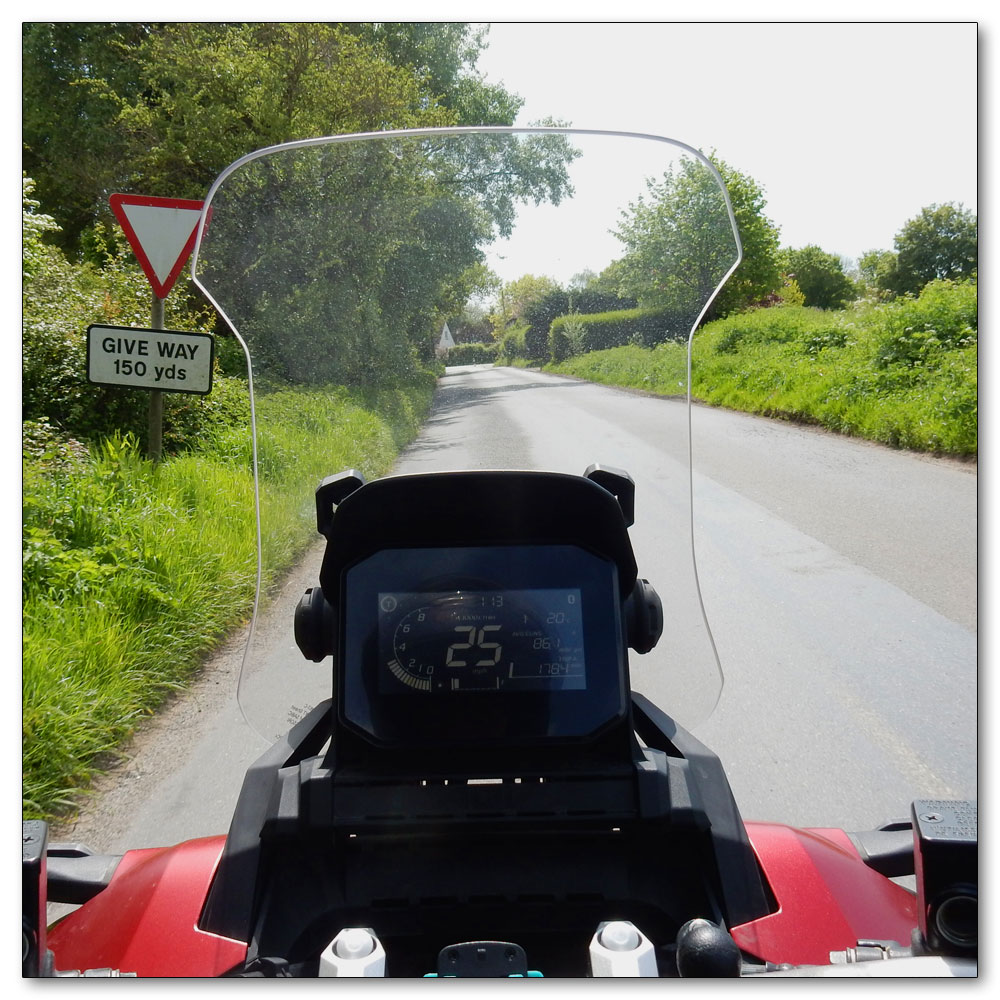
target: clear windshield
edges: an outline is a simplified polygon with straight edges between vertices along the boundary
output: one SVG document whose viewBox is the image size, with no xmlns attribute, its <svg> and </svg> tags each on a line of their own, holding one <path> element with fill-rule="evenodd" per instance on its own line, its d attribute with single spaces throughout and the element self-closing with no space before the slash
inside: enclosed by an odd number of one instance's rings
<svg viewBox="0 0 1000 1000">
<path fill-rule="evenodd" d="M 515 468 L 581 474 L 592 462 L 628 470 L 636 481 L 636 522 L 631 531 L 639 571 L 660 593 L 665 611 L 664 635 L 652 653 L 631 656 L 632 685 L 688 727 L 708 717 L 721 693 L 722 674 L 701 603 L 693 557 L 687 388 L 691 336 L 712 299 L 740 259 L 740 245 L 724 188 L 709 160 L 679 142 L 655 137 L 549 129 L 457 129 L 334 137 L 264 149 L 230 166 L 209 193 L 193 266 L 195 281 L 227 320 L 247 352 L 256 428 L 255 473 L 259 500 L 260 578 L 257 608 L 240 680 L 239 701 L 249 723 L 270 741 L 285 732 L 295 718 L 331 694 L 331 658 L 313 664 L 299 653 L 293 635 L 293 609 L 303 590 L 288 568 L 303 557 L 318 572 L 323 542 L 316 533 L 314 491 L 321 478 L 354 466 L 366 476 L 470 468 Z M 439 377 L 430 415 L 418 437 L 385 469 L 378 457 L 351 450 L 351 399 L 416 379 L 420 370 L 449 359 L 449 341 L 462 340 L 470 316 L 486 318 L 489 337 L 523 338 L 527 319 L 530 365 L 449 365 Z M 650 357 L 669 372 L 673 395 L 665 400 L 601 389 L 539 370 L 549 359 L 628 342 L 656 349 Z M 568 296 L 559 317 L 533 316 L 526 305 L 536 285 L 524 276 L 547 280 Z M 316 429 L 328 412 L 343 422 L 348 447 L 332 453 Z M 277 471 L 276 451 L 296 448 L 295 483 Z M 622 312 L 622 306 L 644 307 L 644 311 L 595 321 L 595 313 Z"/>
</svg>

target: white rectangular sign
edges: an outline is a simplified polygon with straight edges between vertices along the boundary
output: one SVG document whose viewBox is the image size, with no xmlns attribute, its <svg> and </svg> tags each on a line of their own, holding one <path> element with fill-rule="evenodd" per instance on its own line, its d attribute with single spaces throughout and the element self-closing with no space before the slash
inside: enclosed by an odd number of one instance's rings
<svg viewBox="0 0 1000 1000">
<path fill-rule="evenodd" d="M 214 338 L 207 334 L 91 325 L 87 331 L 87 377 L 91 383 L 200 394 L 211 392 L 214 351 Z"/>
</svg>

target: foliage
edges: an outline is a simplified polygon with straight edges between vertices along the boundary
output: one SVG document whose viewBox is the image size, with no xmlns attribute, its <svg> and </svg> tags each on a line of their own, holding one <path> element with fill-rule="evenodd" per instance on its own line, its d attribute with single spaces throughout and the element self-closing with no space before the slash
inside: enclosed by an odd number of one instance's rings
<svg viewBox="0 0 1000 1000">
<path fill-rule="evenodd" d="M 525 274 L 517 278 L 502 284 L 499 290 L 494 308 L 489 317 L 495 336 L 500 338 L 511 325 L 526 323 L 525 312 L 534 303 L 541 300 L 547 295 L 561 291 L 555 280 L 547 276 L 538 276 L 531 274 Z"/>
<path fill-rule="evenodd" d="M 864 255 L 859 263 L 862 274 L 884 294 L 894 296 L 917 293 L 928 283 L 935 280 L 964 280 L 975 276 L 978 265 L 978 223 L 976 215 L 959 204 L 948 203 L 924 207 L 919 215 L 905 223 L 894 239 L 895 252 L 870 251 Z"/>
<path fill-rule="evenodd" d="M 446 365 L 487 364 L 496 363 L 500 346 L 497 341 L 476 343 L 472 342 L 458 344 L 449 350 L 446 359 Z"/>
<path fill-rule="evenodd" d="M 550 328 L 548 339 L 549 356 L 552 361 L 557 362 L 564 360 L 569 357 L 586 352 L 586 327 L 579 313 L 572 313 L 559 317 Z"/>
<path fill-rule="evenodd" d="M 652 348 L 631 344 L 572 356 L 563 362 L 549 366 L 551 370 L 603 384 L 640 389 L 666 396 L 685 396 L 687 391 L 686 345 L 675 342 L 665 342 Z"/>
<path fill-rule="evenodd" d="M 22 28 L 24 161 L 26 171 L 38 181 L 40 198 L 64 228 L 63 245 L 77 248 L 82 233 L 95 219 L 109 222 L 108 193 L 140 189 L 144 194 L 202 198 L 221 168 L 253 149 L 298 138 L 392 128 L 457 124 L 512 124 L 521 102 L 501 87 L 484 83 L 475 72 L 475 61 L 482 48 L 482 33 L 465 24 L 380 24 L 171 22 L 167 23 L 26 23 Z"/>
<path fill-rule="evenodd" d="M 625 246 L 625 255 L 615 266 L 619 294 L 634 296 L 643 307 L 665 307 L 680 315 L 690 316 L 689 327 L 694 323 L 701 309 L 736 260 L 736 248 L 722 191 L 710 171 L 700 162 L 689 158 L 660 178 L 647 181 L 648 195 L 630 204 L 616 233 Z M 766 203 L 759 185 L 716 158 L 714 162 L 728 190 L 743 247 L 743 260 L 715 301 L 711 315 L 725 315 L 760 300 L 775 291 L 781 283 L 777 257 L 779 232 L 762 213 Z"/>
<path fill-rule="evenodd" d="M 478 302 L 467 301 L 459 314 L 447 320 L 451 332 L 456 344 L 489 342 L 493 340 L 493 334 L 487 311 L 487 307 Z"/>
<path fill-rule="evenodd" d="M 803 297 L 802 304 L 823 309 L 841 309 L 856 296 L 854 285 L 844 272 L 840 258 L 833 254 L 826 253 L 817 246 L 811 245 L 798 249 L 786 248 L 781 253 L 780 258 L 784 273 L 794 280 Z"/>
<path fill-rule="evenodd" d="M 244 336 L 252 341 L 256 370 L 270 377 L 294 382 L 364 384 L 386 375 L 395 380 L 429 359 L 444 320 L 459 312 L 472 293 L 481 291 L 487 277 L 481 248 L 507 227 L 519 200 L 558 201 L 568 190 L 566 163 L 575 154 L 561 136 L 466 135 L 379 137 L 368 141 L 333 142 L 277 151 L 240 165 L 214 193 L 212 222 L 202 246 L 198 275 Z"/>
<path fill-rule="evenodd" d="M 350 30 L 382 47 L 394 65 L 411 67 L 424 89 L 455 116 L 454 125 L 513 125 L 519 111 L 523 105 L 523 99 L 509 93 L 501 86 L 486 84 L 475 71 L 476 60 L 487 44 L 488 26 L 473 26 L 460 22 L 377 22 L 344 25 Z"/>
<path fill-rule="evenodd" d="M 22 23 L 22 118 L 23 162 L 26 173 L 37 181 L 39 198 L 56 217 L 61 229 L 59 244 L 76 247 L 81 232 L 98 218 L 110 219 L 107 203 L 108 193 L 123 189 L 119 179 L 128 161 L 127 143 L 115 124 L 118 104 L 105 98 L 104 90 L 109 87 L 123 100 L 134 99 L 142 90 L 138 52 L 156 26 L 144 23 L 28 22 Z"/>
<path fill-rule="evenodd" d="M 558 361 L 577 353 L 604 350 L 612 347 L 631 343 L 652 346 L 667 340 L 685 341 L 690 333 L 689 313 L 678 314 L 669 309 L 638 309 L 618 310 L 605 313 L 563 315 L 552 321 L 548 341 L 549 354 L 552 360 Z"/>
<path fill-rule="evenodd" d="M 943 280 L 927 283 L 916 298 L 905 297 L 872 312 L 871 325 L 875 337 L 877 366 L 884 369 L 897 365 L 914 366 L 933 366 L 939 362 L 944 352 L 974 346 L 978 337 L 978 306 L 977 285 L 972 282 L 959 283 Z"/>
<path fill-rule="evenodd" d="M 142 458 L 134 436 L 116 435 L 88 449 L 59 436 L 49 424 L 26 423 L 23 469 L 23 805 L 25 817 L 49 817 L 72 810 L 76 793 L 168 691 L 182 686 L 225 631 L 245 620 L 252 605 L 255 571 L 249 438 L 246 425 L 231 424 L 201 442 L 203 447 L 154 465 Z M 434 380 L 423 377 L 413 383 L 375 392 L 330 388 L 306 394 L 271 393 L 259 401 L 269 418 L 262 454 L 267 498 L 275 513 L 264 528 L 265 568 L 275 574 L 295 560 L 314 532 L 311 485 L 335 469 L 355 466 L 369 476 L 385 473 L 398 449 L 413 437 L 428 408 Z"/>
<path fill-rule="evenodd" d="M 36 186 L 34 180 L 22 175 L 22 280 L 29 281 L 37 278 L 41 272 L 51 265 L 59 261 L 59 255 L 44 242 L 44 234 L 58 232 L 60 228 L 52 217 L 38 212 L 41 203 L 31 197 Z"/>
<path fill-rule="evenodd" d="M 877 250 L 870 250 L 861 255 L 858 261 L 858 269 L 860 277 L 862 295 L 872 300 L 887 299 L 894 297 L 889 289 L 896 266 L 896 255 L 893 251 Z"/>
<path fill-rule="evenodd" d="M 578 290 L 571 288 L 569 292 L 569 311 L 584 314 L 600 313 L 626 309 L 636 308 L 639 303 L 632 297 L 621 297 L 611 291 L 605 291 L 596 282 Z"/>
<path fill-rule="evenodd" d="M 977 314 L 976 283 L 934 282 L 918 297 L 837 312 L 796 306 L 748 311 L 707 324 L 693 338 L 693 395 L 702 401 L 748 412 L 820 424 L 832 430 L 906 448 L 966 456 L 978 453 Z M 632 345 L 571 357 L 555 370 L 593 380 L 675 395 L 686 383 L 683 376 L 683 344 L 664 343 L 653 349 Z"/>
<path fill-rule="evenodd" d="M 743 260 L 723 289 L 711 308 L 709 318 L 725 316 L 755 303 L 780 287 L 781 279 L 778 261 L 779 231 L 772 221 L 764 215 L 766 200 L 763 190 L 751 177 L 736 170 L 714 155 L 711 159 L 719 171 L 728 191 L 743 250 Z"/>
<path fill-rule="evenodd" d="M 528 361 L 527 349 L 525 343 L 526 326 L 522 325 L 509 328 L 498 341 L 498 351 L 497 362 L 501 364 L 509 364 Z"/>
<path fill-rule="evenodd" d="M 795 279 L 786 276 L 783 283 L 782 287 L 776 291 L 775 295 L 778 301 L 777 304 L 799 306 L 805 305 L 805 296 Z"/>
<path fill-rule="evenodd" d="M 570 299 L 568 293 L 557 285 L 537 299 L 529 303 L 523 311 L 523 320 L 529 325 L 525 335 L 525 348 L 529 359 L 537 361 L 547 360 L 549 352 L 549 333 L 551 324 L 556 318 L 570 312 Z"/>
<path fill-rule="evenodd" d="M 526 358 L 537 361 L 546 360 L 550 354 L 550 329 L 555 319 L 575 314 L 590 314 L 610 312 L 636 307 L 636 300 L 628 298 L 623 298 L 598 286 L 596 276 L 592 276 L 589 282 L 563 289 L 555 282 L 547 278 L 537 279 L 527 274 L 519 282 L 532 282 L 517 285 L 525 303 L 519 316 L 528 326 L 525 336 Z M 585 339 L 577 338 L 578 349 L 584 349 Z"/>
<path fill-rule="evenodd" d="M 890 285 L 895 294 L 916 293 L 929 282 L 935 280 L 963 280 L 975 275 L 978 258 L 978 222 L 975 214 L 959 205 L 950 204 L 932 205 L 921 210 L 920 215 L 906 223 L 895 238 L 896 266 Z"/>
</svg>

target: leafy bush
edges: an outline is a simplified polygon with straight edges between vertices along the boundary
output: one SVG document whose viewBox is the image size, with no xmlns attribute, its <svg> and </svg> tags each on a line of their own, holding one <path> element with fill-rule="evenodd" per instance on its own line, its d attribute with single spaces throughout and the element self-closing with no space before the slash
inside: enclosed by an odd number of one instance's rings
<svg viewBox="0 0 1000 1000">
<path fill-rule="evenodd" d="M 549 352 L 548 338 L 551 324 L 556 318 L 569 312 L 569 297 L 566 291 L 558 288 L 545 294 L 542 298 L 527 305 L 522 316 L 527 324 L 524 340 L 527 357 L 535 361 L 545 361 Z"/>
<path fill-rule="evenodd" d="M 527 349 L 525 343 L 526 326 L 518 326 L 508 330 L 499 341 L 497 363 L 508 364 L 517 361 L 528 361 Z"/>
<path fill-rule="evenodd" d="M 549 336 L 549 348 L 552 361 L 558 362 L 570 357 L 584 352 L 586 341 L 586 327 L 578 314 L 572 314 L 561 318 L 558 325 L 553 324 Z"/>
<path fill-rule="evenodd" d="M 447 352 L 446 364 L 453 365 L 496 363 L 500 346 L 496 341 L 491 343 L 465 343 L 456 345 Z"/>
<path fill-rule="evenodd" d="M 804 304 L 824 309 L 840 309 L 856 297 L 856 289 L 849 277 L 844 274 L 842 263 L 836 255 L 826 253 L 817 246 L 811 245 L 799 249 L 787 248 L 780 253 L 785 274 L 792 275 L 804 298 Z"/>
<path fill-rule="evenodd" d="M 752 309 L 709 324 L 699 334 L 716 354 L 732 355 L 752 345 L 803 342 L 807 353 L 814 353 L 817 345 L 843 343 L 844 313 L 832 313 L 809 307 L 788 305 L 777 308 Z"/>
<path fill-rule="evenodd" d="M 549 332 L 549 355 L 554 360 L 560 360 L 574 353 L 581 353 L 634 343 L 650 346 L 669 340 L 686 340 L 689 333 L 689 324 L 683 317 L 664 309 L 630 309 L 597 314 L 559 316 L 552 322 Z"/>
<path fill-rule="evenodd" d="M 23 806 L 26 817 L 48 817 L 72 808 L 76 791 L 169 690 L 180 687 L 225 631 L 245 620 L 252 603 L 255 573 L 252 487 L 248 428 L 228 425 L 220 418 L 200 446 L 155 465 L 144 458 L 134 436 L 122 434 L 85 447 L 43 421 L 26 421 L 23 450 Z M 386 473 L 400 445 L 412 439 L 429 406 L 435 380 L 428 376 L 394 388 L 346 389 L 337 386 L 308 392 L 270 391 L 258 401 L 268 427 L 261 443 L 262 484 L 269 513 L 263 525 L 265 582 L 288 567 L 315 534 L 313 485 L 332 471 L 354 466 L 368 476 Z"/>
<path fill-rule="evenodd" d="M 977 286 L 975 282 L 956 283 L 948 279 L 929 282 L 916 298 L 906 297 L 879 307 L 873 311 L 872 327 L 877 341 L 877 364 L 882 368 L 901 363 L 905 365 L 933 364 L 941 352 L 977 343 L 978 305 Z"/>
<path fill-rule="evenodd" d="M 702 401 L 742 411 L 818 423 L 837 432 L 856 435 L 898 447 L 960 455 L 976 455 L 978 448 L 977 294 L 975 282 L 938 281 L 926 286 L 920 297 L 832 312 L 793 306 L 752 310 L 708 324 L 695 336 L 692 362 L 693 394 Z M 632 345 L 570 357 L 555 370 L 601 382 L 675 395 L 683 385 L 683 344 L 664 343 L 652 350 Z"/>
</svg>

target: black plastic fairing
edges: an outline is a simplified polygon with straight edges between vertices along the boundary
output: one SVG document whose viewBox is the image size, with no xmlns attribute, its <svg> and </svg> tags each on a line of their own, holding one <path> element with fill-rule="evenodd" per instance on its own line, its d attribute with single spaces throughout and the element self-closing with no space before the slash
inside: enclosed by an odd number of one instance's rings
<svg viewBox="0 0 1000 1000">
<path fill-rule="evenodd" d="M 337 504 L 320 575 L 323 592 L 332 607 L 338 607 L 342 571 L 378 550 L 395 548 L 519 544 L 578 544 L 616 563 L 622 600 L 631 593 L 638 574 L 623 512 L 614 495 L 592 481 L 579 476 L 525 471 L 483 471 L 390 477 L 363 484 Z"/>
</svg>

